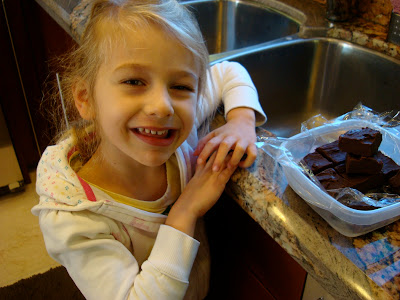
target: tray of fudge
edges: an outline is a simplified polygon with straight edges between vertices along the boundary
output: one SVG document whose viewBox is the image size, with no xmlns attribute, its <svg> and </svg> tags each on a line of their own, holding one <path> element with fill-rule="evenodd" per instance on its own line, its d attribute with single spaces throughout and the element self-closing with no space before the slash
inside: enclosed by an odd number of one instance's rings
<svg viewBox="0 0 400 300">
<path fill-rule="evenodd" d="M 286 140 L 282 145 L 283 153 L 278 160 L 292 189 L 335 229 L 346 236 L 355 237 L 369 232 L 389 224 L 400 218 L 400 138 L 399 131 L 383 127 L 369 121 L 358 119 L 353 119 L 330 123 L 305 131 Z"/>
</svg>

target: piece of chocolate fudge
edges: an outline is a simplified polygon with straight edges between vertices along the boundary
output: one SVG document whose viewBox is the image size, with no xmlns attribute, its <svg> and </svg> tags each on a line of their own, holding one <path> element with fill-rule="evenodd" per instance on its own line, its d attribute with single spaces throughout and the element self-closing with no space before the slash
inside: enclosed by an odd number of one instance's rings
<svg viewBox="0 0 400 300">
<path fill-rule="evenodd" d="M 346 169 L 346 173 L 349 174 L 377 174 L 381 171 L 383 166 L 383 162 L 380 160 L 376 160 L 376 156 L 372 156 L 368 157 L 352 155 L 353 154 L 348 153 L 346 156 L 346 163 L 345 161 Z"/>
<path fill-rule="evenodd" d="M 373 206 L 365 202 L 361 201 L 357 199 L 347 199 L 344 201 L 341 199 L 337 200 L 344 205 L 351 208 L 359 210 L 372 210 L 380 208 L 381 207 Z"/>
<path fill-rule="evenodd" d="M 332 168 L 329 168 L 317 174 L 316 177 L 324 188 L 327 190 L 337 189 L 345 187 L 349 185 L 349 183 L 346 179 L 341 176 Z"/>
<path fill-rule="evenodd" d="M 389 184 L 392 191 L 397 194 L 400 194 L 400 171 L 396 171 L 398 172 L 388 180 Z"/>
<path fill-rule="evenodd" d="M 350 130 L 343 134 L 339 136 L 339 146 L 340 150 L 356 155 L 363 156 L 372 156 L 376 154 L 382 140 L 382 135 L 379 131 L 366 127 L 360 129 L 356 129 Z"/>
<path fill-rule="evenodd" d="M 339 147 L 339 142 L 337 139 L 336 141 L 323 145 L 317 148 L 316 151 L 322 155 L 327 159 L 332 162 L 336 165 L 340 164 L 344 162 L 346 157 L 346 152 L 340 150 Z"/>
<path fill-rule="evenodd" d="M 363 174 L 347 174 L 345 165 L 341 164 L 335 168 L 336 172 L 345 179 L 348 184 L 347 187 L 353 188 L 358 190 L 363 193 L 367 192 L 374 189 L 379 188 L 383 185 L 384 181 L 384 177 L 382 173 L 367 175 Z"/>
<path fill-rule="evenodd" d="M 377 160 L 380 160 L 383 164 L 382 170 L 381 171 L 386 178 L 389 178 L 395 175 L 397 171 L 399 171 L 400 170 L 400 166 L 389 157 L 385 155 L 380 151 L 379 150 L 376 156 Z"/>
<path fill-rule="evenodd" d="M 329 161 L 320 154 L 316 152 L 312 152 L 305 156 L 303 159 L 306 164 L 311 170 L 314 174 L 316 174 L 332 166 L 332 162 Z"/>
</svg>

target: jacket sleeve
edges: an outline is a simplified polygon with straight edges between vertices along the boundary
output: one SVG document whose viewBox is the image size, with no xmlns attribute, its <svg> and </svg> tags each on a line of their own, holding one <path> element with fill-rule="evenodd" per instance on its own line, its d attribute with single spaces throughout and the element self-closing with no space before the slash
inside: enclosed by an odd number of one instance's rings
<svg viewBox="0 0 400 300">
<path fill-rule="evenodd" d="M 221 100 L 224 105 L 225 117 L 230 110 L 240 107 L 245 107 L 253 109 L 256 113 L 256 125 L 259 126 L 266 122 L 267 118 L 259 102 L 257 91 L 247 71 L 243 66 L 236 62 L 231 62 L 225 61 L 211 66 L 210 70 L 208 74 L 207 81 L 203 97 L 199 101 L 199 110 L 197 114 L 198 118 L 196 121 L 197 126 L 201 125 L 208 116 L 212 115 L 221 103 Z"/>
<path fill-rule="evenodd" d="M 51 257 L 66 267 L 72 279 L 87 299 L 183 299 L 188 285 L 188 279 L 199 246 L 199 242 L 172 227 L 161 225 L 153 248 L 148 259 L 142 263 L 141 270 L 135 258 L 125 246 L 114 238 L 115 232 L 126 234 L 117 223 L 103 216 L 86 211 L 73 212 L 45 210 L 40 213 L 39 220 L 47 250 Z"/>
</svg>

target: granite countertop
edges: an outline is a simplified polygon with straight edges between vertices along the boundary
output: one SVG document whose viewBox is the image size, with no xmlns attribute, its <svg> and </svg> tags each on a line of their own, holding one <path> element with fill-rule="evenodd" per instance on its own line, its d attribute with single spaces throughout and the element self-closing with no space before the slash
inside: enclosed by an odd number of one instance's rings
<svg viewBox="0 0 400 300">
<path fill-rule="evenodd" d="M 251 168 L 237 170 L 226 188 L 229 195 L 313 277 L 336 299 L 400 299 L 400 233 L 400 221 L 391 224 L 367 234 L 354 238 L 347 237 L 337 232 L 295 193 L 288 185 L 282 171 L 269 156 L 260 150 L 257 160 Z M 400 47 L 386 42 L 388 22 L 380 24 L 362 17 L 354 17 L 349 22 L 331 23 L 326 20 L 325 0 L 257 0 L 291 16 L 302 24 L 299 33 L 301 37 L 318 36 L 326 36 L 344 39 L 379 51 L 396 58 L 400 58 Z M 89 0 L 35 0 L 78 42 L 89 13 Z"/>
</svg>

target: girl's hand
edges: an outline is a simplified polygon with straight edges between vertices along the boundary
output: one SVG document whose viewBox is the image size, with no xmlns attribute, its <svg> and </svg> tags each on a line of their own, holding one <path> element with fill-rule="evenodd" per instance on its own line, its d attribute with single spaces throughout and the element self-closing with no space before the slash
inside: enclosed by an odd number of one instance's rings
<svg viewBox="0 0 400 300">
<path fill-rule="evenodd" d="M 204 164 L 213 152 L 218 151 L 212 169 L 217 172 L 220 169 L 223 162 L 229 153 L 233 151 L 232 155 L 228 163 L 228 166 L 233 167 L 239 166 L 243 168 L 246 168 L 252 165 L 256 158 L 257 154 L 257 149 L 255 145 L 256 140 L 255 123 L 255 114 L 253 110 L 248 108 L 237 108 L 230 111 L 227 116 L 227 123 L 213 131 L 200 140 L 194 154 L 198 156 L 197 162 L 199 165 Z"/>
<path fill-rule="evenodd" d="M 228 165 L 228 161 L 231 159 L 231 155 L 228 155 L 221 165 L 219 171 L 213 171 L 212 167 L 216 159 L 217 153 L 213 153 L 209 159 L 205 164 L 198 164 L 194 175 L 187 185 L 178 199 L 172 207 L 165 224 L 175 228 L 189 235 L 193 236 L 196 222 L 198 218 L 204 215 L 217 201 L 224 190 L 226 184 L 236 169 L 236 166 Z"/>
</svg>

